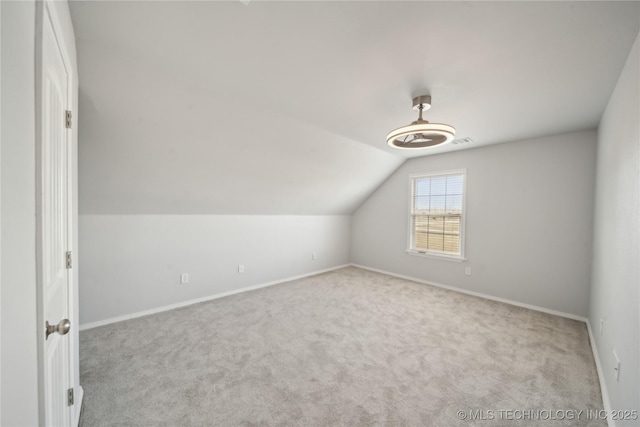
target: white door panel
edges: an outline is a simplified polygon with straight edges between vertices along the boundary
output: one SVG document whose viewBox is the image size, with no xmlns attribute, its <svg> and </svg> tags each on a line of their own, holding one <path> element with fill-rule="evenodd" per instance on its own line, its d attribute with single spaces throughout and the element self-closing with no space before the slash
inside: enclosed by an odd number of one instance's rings
<svg viewBox="0 0 640 427">
<path fill-rule="evenodd" d="M 69 77 L 48 10 L 45 6 L 43 17 L 42 51 L 41 124 L 39 203 L 39 265 L 43 318 L 54 325 L 69 317 L 69 297 L 70 271 L 67 267 L 66 253 L 69 247 L 69 199 L 70 195 L 69 176 L 69 155 L 70 133 L 66 125 L 66 111 L 69 105 Z M 44 389 L 44 421 L 47 426 L 71 426 L 70 407 L 68 403 L 68 390 L 70 386 L 70 344 L 69 335 L 63 335 L 57 331 L 45 336 L 43 361 Z"/>
</svg>

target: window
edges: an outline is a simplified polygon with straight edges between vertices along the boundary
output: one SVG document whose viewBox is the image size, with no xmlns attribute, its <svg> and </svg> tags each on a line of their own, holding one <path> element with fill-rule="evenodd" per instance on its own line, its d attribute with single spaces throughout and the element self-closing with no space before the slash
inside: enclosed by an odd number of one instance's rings
<svg viewBox="0 0 640 427">
<path fill-rule="evenodd" d="M 464 213 L 466 170 L 459 170 L 433 174 L 413 175 L 410 180 L 411 192 L 409 252 L 416 254 L 431 255 L 459 260 L 464 260 Z"/>
</svg>

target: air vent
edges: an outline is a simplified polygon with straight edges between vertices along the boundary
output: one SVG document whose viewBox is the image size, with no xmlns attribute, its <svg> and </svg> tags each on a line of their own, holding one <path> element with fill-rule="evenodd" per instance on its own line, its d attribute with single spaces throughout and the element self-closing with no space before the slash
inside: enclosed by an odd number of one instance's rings
<svg viewBox="0 0 640 427">
<path fill-rule="evenodd" d="M 470 137 L 466 137 L 464 138 L 456 139 L 451 142 L 451 144 L 457 145 L 462 144 L 472 143 L 473 141 L 474 140 Z"/>
</svg>

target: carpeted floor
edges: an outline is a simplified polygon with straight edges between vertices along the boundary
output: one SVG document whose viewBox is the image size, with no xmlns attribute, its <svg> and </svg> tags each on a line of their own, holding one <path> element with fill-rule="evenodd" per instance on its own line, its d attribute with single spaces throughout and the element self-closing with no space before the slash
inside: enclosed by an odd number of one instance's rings
<svg viewBox="0 0 640 427">
<path fill-rule="evenodd" d="M 606 426 L 606 422 L 591 418 L 586 411 L 603 409 L 597 374 L 585 323 L 453 292 L 352 267 L 141 318 L 84 331 L 80 335 L 81 380 L 85 393 L 82 426 L 330 426 L 464 426 L 542 426 L 573 425 Z"/>
</svg>

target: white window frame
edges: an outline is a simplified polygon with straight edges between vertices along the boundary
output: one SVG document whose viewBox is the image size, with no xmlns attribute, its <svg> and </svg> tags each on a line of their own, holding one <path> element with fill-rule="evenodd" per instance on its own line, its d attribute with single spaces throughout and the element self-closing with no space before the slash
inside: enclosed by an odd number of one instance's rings
<svg viewBox="0 0 640 427">
<path fill-rule="evenodd" d="M 409 190 L 408 213 L 408 225 L 407 229 L 408 233 L 407 239 L 408 245 L 407 253 L 411 255 L 438 259 L 457 262 L 467 261 L 465 255 L 466 215 L 467 175 L 467 168 L 460 169 L 434 172 L 414 174 L 409 174 Z M 413 248 L 413 217 L 414 181 L 418 178 L 429 178 L 447 176 L 450 175 L 463 175 L 462 209 L 460 231 L 460 255 L 452 255 L 438 252 L 419 250 Z"/>
</svg>

